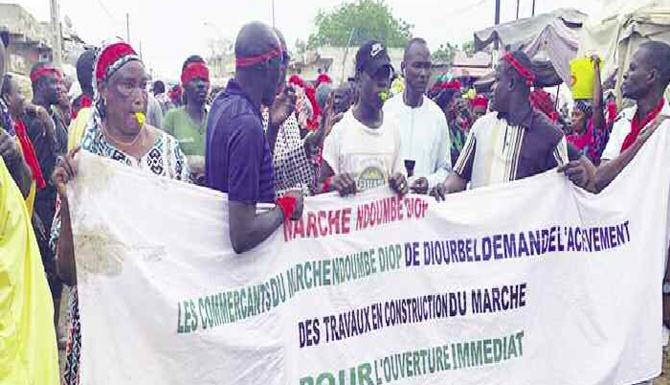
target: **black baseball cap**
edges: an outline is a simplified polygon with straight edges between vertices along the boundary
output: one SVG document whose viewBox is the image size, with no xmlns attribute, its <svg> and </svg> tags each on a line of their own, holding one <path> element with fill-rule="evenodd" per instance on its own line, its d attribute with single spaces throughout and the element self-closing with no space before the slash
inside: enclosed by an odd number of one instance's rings
<svg viewBox="0 0 670 385">
<path fill-rule="evenodd" d="M 371 40 L 362 45 L 359 49 L 356 55 L 356 74 L 364 71 L 373 76 L 381 67 L 388 67 L 393 72 L 391 61 L 385 46 L 381 43 L 375 40 Z"/>
</svg>

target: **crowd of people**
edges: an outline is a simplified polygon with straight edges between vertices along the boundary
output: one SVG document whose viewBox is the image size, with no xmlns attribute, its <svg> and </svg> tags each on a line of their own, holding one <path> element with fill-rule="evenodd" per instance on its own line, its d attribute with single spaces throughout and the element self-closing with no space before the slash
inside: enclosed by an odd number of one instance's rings
<svg viewBox="0 0 670 385">
<path fill-rule="evenodd" d="M 76 258 L 67 191 L 69 182 L 77 177 L 76 153 L 82 149 L 154 175 L 200 185 L 228 194 L 229 234 L 234 252 L 245 253 L 265 240 L 286 221 L 301 218 L 304 197 L 333 192 L 343 196 L 386 185 L 396 194 L 429 194 L 442 201 L 451 193 L 522 179 L 556 168 L 579 187 L 598 194 L 623 170 L 670 111 L 663 95 L 670 81 L 670 45 L 648 41 L 637 50 L 623 78 L 622 94 L 636 105 L 616 113 L 602 89 L 598 57 L 592 59 L 596 75 L 593 100 L 576 100 L 571 117 L 555 110 L 556 103 L 548 93 L 534 88 L 535 80 L 530 59 L 522 51 L 504 52 L 496 66 L 494 87 L 487 94 L 467 95 L 460 81 L 443 75 L 433 82 L 431 52 L 425 39 L 413 38 L 406 46 L 400 69 L 394 69 L 383 42 L 369 41 L 360 46 L 355 58 L 355 75 L 336 86 L 325 72 L 312 82 L 287 73 L 290 57 L 282 32 L 256 22 L 243 26 L 234 44 L 236 73 L 223 90 L 211 90 L 208 64 L 198 55 L 187 57 L 181 68 L 181 83 L 170 87 L 160 80 L 151 84 L 143 61 L 128 43 L 116 42 L 83 53 L 76 65 L 81 94 L 70 102 L 60 71 L 50 62 L 35 62 L 31 70 L 32 100 L 23 97 L 13 76 L 4 72 L 4 49 L 10 42 L 4 33 L 0 53 L 0 248 L 3 252 L 0 276 L 14 287 L 9 294 L 2 289 L 1 311 L 28 303 L 21 312 L 0 316 L 0 322 L 13 328 L 21 341 L 9 341 L 13 348 L 1 353 L 2 360 L 10 363 L 8 378 L 43 384 L 79 384 L 81 341 L 77 292 Z M 70 286 L 65 372 L 59 377 L 56 349 L 56 327 L 63 284 Z M 260 213 L 255 209 L 258 203 L 274 203 L 276 208 Z M 41 362 L 45 367 L 25 368 L 25 362 Z M 670 323 L 670 306 L 665 306 L 663 322 Z M 29 299 L 42 296 L 51 301 L 36 302 Z M 38 361 L 26 359 L 38 355 L 44 358 Z M 9 346 L 0 336 L 0 345 Z"/>
</svg>

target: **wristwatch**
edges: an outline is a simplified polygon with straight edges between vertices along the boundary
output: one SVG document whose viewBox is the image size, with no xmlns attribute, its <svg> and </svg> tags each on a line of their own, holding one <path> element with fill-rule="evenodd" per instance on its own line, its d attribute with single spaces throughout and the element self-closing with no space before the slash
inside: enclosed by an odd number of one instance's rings
<svg viewBox="0 0 670 385">
<path fill-rule="evenodd" d="M 664 281 L 662 287 L 662 294 L 665 296 L 670 296 L 670 282 L 666 281 Z"/>
</svg>

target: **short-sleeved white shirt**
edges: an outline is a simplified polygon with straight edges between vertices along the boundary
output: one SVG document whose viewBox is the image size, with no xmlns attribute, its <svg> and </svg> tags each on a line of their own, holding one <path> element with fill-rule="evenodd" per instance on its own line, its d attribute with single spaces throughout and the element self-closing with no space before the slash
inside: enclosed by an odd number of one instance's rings
<svg viewBox="0 0 670 385">
<path fill-rule="evenodd" d="M 335 174 L 350 173 L 355 175 L 359 191 L 365 190 L 386 184 L 389 177 L 396 173 L 404 173 L 400 151 L 400 136 L 396 123 L 390 119 L 384 119 L 381 127 L 374 129 L 370 128 L 357 121 L 351 110 L 346 113 L 341 121 L 334 126 L 329 136 L 324 141 L 323 158 L 332 169 Z"/>
</svg>

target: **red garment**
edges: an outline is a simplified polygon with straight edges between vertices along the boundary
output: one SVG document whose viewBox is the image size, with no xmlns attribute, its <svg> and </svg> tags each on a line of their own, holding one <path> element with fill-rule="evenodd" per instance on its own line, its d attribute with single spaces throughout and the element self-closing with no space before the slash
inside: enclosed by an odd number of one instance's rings
<svg viewBox="0 0 670 385">
<path fill-rule="evenodd" d="M 76 119 L 77 116 L 79 111 L 84 108 L 91 107 L 92 105 L 92 99 L 88 96 L 84 94 L 81 94 L 75 101 L 72 106 L 72 120 Z"/>
<path fill-rule="evenodd" d="M 616 102 L 614 100 L 610 100 L 612 101 L 608 102 L 606 107 L 607 109 L 607 119 L 606 117 L 608 127 L 613 123 L 616 118 L 617 110 Z"/>
<path fill-rule="evenodd" d="M 586 133 L 581 135 L 577 134 L 568 135 L 566 138 L 567 142 L 571 144 L 576 148 L 582 151 L 587 145 L 591 145 L 593 141 L 593 132 L 594 128 L 593 121 L 589 120 L 587 131 Z"/>
<path fill-rule="evenodd" d="M 25 160 L 31 170 L 38 189 L 43 189 L 47 186 L 43 176 L 32 144 L 26 132 L 26 128 L 24 124 L 20 119 L 15 124 L 15 129 L 23 154 Z"/>
<path fill-rule="evenodd" d="M 311 87 L 305 88 L 305 93 L 312 107 L 312 118 L 308 120 L 308 130 L 315 130 L 319 128 L 319 118 L 321 114 L 321 111 L 315 95 L 315 89 Z"/>
<path fill-rule="evenodd" d="M 626 137 L 622 145 L 621 150 L 621 154 L 627 149 L 634 143 L 642 129 L 649 123 L 656 118 L 662 109 L 665 102 L 663 97 L 659 102 L 647 115 L 641 122 L 639 119 L 639 114 L 636 113 L 631 123 L 631 131 Z"/>
<path fill-rule="evenodd" d="M 475 108 L 480 107 L 485 109 L 488 108 L 488 99 L 485 97 L 481 95 L 477 95 L 471 102 L 471 108 Z"/>
<path fill-rule="evenodd" d="M 556 121 L 558 116 L 555 114 L 554 105 L 550 94 L 543 90 L 538 88 L 533 91 L 529 94 L 529 99 L 533 107 L 542 112 L 549 117 L 552 121 Z"/>
</svg>

